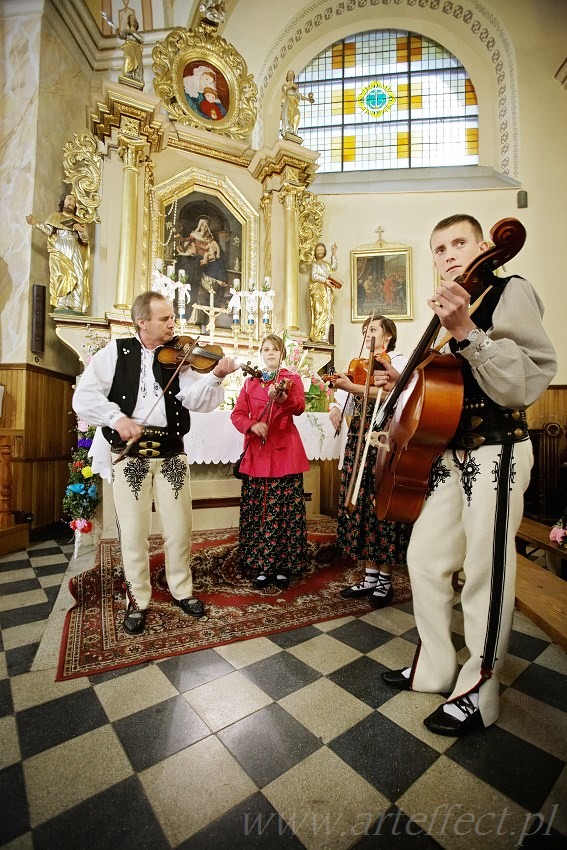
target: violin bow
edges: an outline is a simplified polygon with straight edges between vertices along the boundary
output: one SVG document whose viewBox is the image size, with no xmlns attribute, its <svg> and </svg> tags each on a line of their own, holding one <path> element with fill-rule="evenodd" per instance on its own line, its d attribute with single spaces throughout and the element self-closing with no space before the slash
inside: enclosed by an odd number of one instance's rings
<svg viewBox="0 0 567 850">
<path fill-rule="evenodd" d="M 285 349 L 286 331 L 283 332 L 282 339 L 282 350 L 281 348 L 277 368 L 274 377 L 274 386 L 277 384 L 284 357 Z M 266 423 L 269 428 L 273 406 L 273 399 L 269 398 L 265 411 L 267 414 Z M 265 445 L 265 439 L 263 439 L 261 444 Z"/>
<path fill-rule="evenodd" d="M 351 394 L 352 393 L 348 392 L 345 401 L 341 410 L 341 423 L 345 413 Z M 365 337 L 363 337 L 359 353 L 358 359 L 360 359 L 362 354 L 365 340 Z M 340 434 L 341 424 L 339 425 L 335 432 L 335 438 Z M 375 310 L 373 310 L 369 324 L 371 324 L 375 316 Z"/>
<path fill-rule="evenodd" d="M 361 418 L 353 467 L 353 471 L 350 479 L 345 498 L 345 505 L 351 512 L 354 506 L 352 500 L 355 480 L 358 475 L 366 417 L 368 407 L 369 391 L 371 379 L 373 375 L 373 371 L 370 366 L 374 359 L 375 339 L 373 335 L 370 342 L 369 359 L 369 367 L 367 373 L 362 407 Z"/>
<path fill-rule="evenodd" d="M 164 398 L 167 391 L 187 359 L 197 344 L 197 340 L 192 347 L 187 347 L 187 350 L 166 385 L 162 390 L 161 394 L 157 396 L 152 406 L 140 424 L 140 428 L 146 425 L 150 416 L 159 402 Z M 136 438 L 133 437 L 129 439 L 124 447 L 118 455 L 112 462 L 112 465 L 115 465 L 128 455 L 133 445 L 141 439 L 141 436 Z"/>
<path fill-rule="evenodd" d="M 373 445 L 373 437 L 374 433 L 379 434 L 384 432 L 374 432 L 374 425 L 376 421 L 383 390 L 380 386 L 373 411 L 371 422 L 365 437 L 365 445 L 361 460 L 359 465 L 355 483 L 352 492 L 349 504 L 352 510 L 356 506 L 365 466 L 370 445 Z M 389 451 L 387 444 L 382 444 L 382 447 Z"/>
</svg>

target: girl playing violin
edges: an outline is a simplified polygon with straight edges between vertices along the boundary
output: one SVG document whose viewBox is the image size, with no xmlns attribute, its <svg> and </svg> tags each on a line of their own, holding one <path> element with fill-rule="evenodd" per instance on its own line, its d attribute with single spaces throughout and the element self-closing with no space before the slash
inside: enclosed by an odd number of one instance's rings
<svg viewBox="0 0 567 850">
<path fill-rule="evenodd" d="M 341 425 L 345 400 L 349 398 L 343 413 L 352 415 L 343 460 L 339 498 L 337 536 L 337 545 L 342 554 L 355 560 L 364 568 L 364 574 L 359 583 L 343 588 L 340 595 L 346 598 L 368 596 L 372 607 L 381 608 L 389 604 L 393 595 L 391 576 L 394 565 L 405 562 L 410 528 L 402 523 L 378 520 L 375 511 L 375 473 L 377 449 L 370 445 L 356 505 L 352 513 L 347 509 L 345 498 L 353 471 L 365 387 L 355 368 L 350 375 L 338 373 L 333 379 L 333 385 L 338 391 L 329 409 L 332 425 L 338 430 Z M 397 338 L 397 328 L 392 320 L 381 315 L 367 318 L 362 327 L 365 350 L 369 352 L 372 336 L 375 340 L 374 384 L 369 387 L 369 400 L 364 429 L 365 436 L 370 424 L 374 405 L 380 387 L 389 392 L 395 382 L 395 377 L 405 366 L 406 358 L 401 355 L 388 355 L 394 350 Z"/>
<path fill-rule="evenodd" d="M 263 589 L 273 584 L 282 589 L 288 588 L 290 577 L 303 571 L 307 556 L 306 517 L 303 484 L 303 472 L 309 469 L 309 463 L 298 431 L 293 419 L 305 410 L 305 394 L 300 376 L 280 367 L 283 354 L 283 340 L 278 336 L 270 333 L 260 343 L 260 353 L 265 365 L 262 378 L 247 379 L 239 395 L 231 416 L 234 426 L 245 435 L 243 456 L 239 471 L 244 474 L 241 496 L 239 541 L 242 567 L 254 576 L 253 586 Z"/>
</svg>

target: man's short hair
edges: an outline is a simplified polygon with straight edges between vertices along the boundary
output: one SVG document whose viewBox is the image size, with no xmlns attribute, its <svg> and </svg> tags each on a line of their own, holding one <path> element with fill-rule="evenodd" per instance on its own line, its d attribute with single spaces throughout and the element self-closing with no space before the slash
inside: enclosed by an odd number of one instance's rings
<svg viewBox="0 0 567 850">
<path fill-rule="evenodd" d="M 131 317 L 136 333 L 138 330 L 138 322 L 141 320 L 148 321 L 151 316 L 151 305 L 154 300 L 161 300 L 169 303 L 165 297 L 159 293 L 150 290 L 138 295 L 134 301 L 131 310 Z"/>
<path fill-rule="evenodd" d="M 436 224 L 432 231 L 431 236 L 438 231 L 446 229 L 456 224 L 464 222 L 470 223 L 478 243 L 482 242 L 484 238 L 482 228 L 477 219 L 470 215 L 466 214 L 456 214 L 443 219 Z"/>
</svg>

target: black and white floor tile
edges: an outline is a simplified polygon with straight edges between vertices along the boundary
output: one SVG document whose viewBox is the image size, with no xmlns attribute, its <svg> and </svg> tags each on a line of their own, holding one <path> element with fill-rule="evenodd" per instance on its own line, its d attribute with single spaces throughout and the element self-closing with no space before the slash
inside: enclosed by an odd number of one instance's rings
<svg viewBox="0 0 567 850">
<path fill-rule="evenodd" d="M 417 638 L 410 603 L 275 635 L 193 653 L 108 674 L 55 684 L 56 648 L 45 650 L 46 637 L 53 625 L 59 591 L 73 569 L 71 542 L 64 537 L 35 543 L 29 550 L 0 558 L 0 843 L 3 847 L 42 850 L 170 850 L 252 850 L 277 847 L 286 850 L 342 850 L 353 848 L 473 850 L 477 848 L 564 848 L 567 835 L 567 662 L 565 654 L 522 615 L 517 615 L 502 682 L 502 714 L 496 726 L 460 741 L 431 734 L 421 722 L 443 699 L 437 695 L 396 693 L 382 683 L 380 672 L 410 663 Z M 463 651 L 462 620 L 456 595 L 454 631 L 456 646 Z M 94 562 L 94 552 L 82 555 L 86 568 Z"/>
</svg>

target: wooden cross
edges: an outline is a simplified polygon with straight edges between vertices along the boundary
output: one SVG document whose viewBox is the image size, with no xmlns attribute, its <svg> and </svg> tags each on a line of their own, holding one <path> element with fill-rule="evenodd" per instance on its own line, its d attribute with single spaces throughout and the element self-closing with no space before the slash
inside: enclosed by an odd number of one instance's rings
<svg viewBox="0 0 567 850">
<path fill-rule="evenodd" d="M 378 240 L 379 243 L 383 242 L 382 235 L 385 231 L 384 230 L 380 225 L 376 230 L 377 231 L 379 237 Z"/>
<path fill-rule="evenodd" d="M 215 328 L 215 320 L 218 315 L 223 314 L 228 314 L 228 310 L 225 308 L 218 308 L 214 307 L 214 293 L 211 291 L 209 307 L 199 304 L 193 304 L 193 312 L 190 321 L 195 322 L 197 313 L 199 310 L 204 312 L 209 317 L 209 321 L 207 327 L 211 344 L 213 344 Z"/>
</svg>

